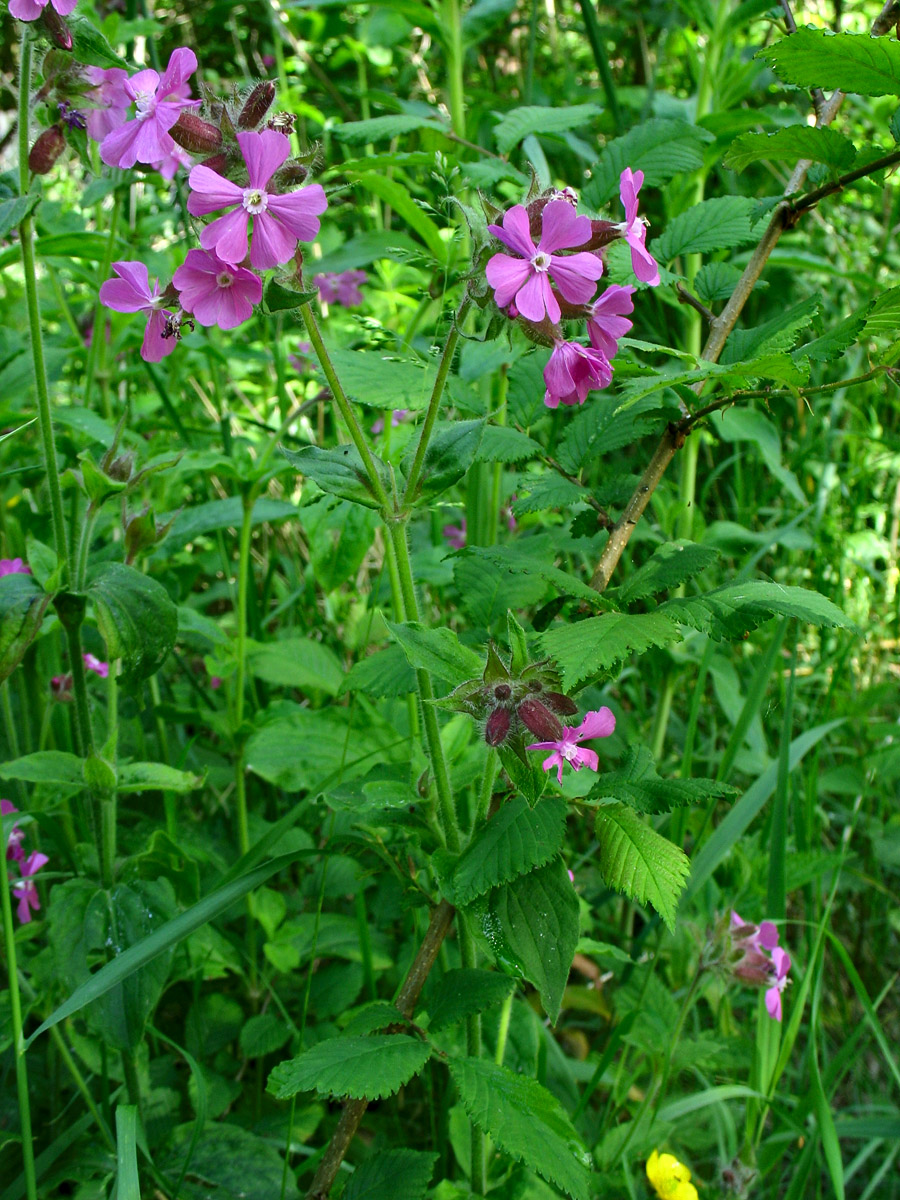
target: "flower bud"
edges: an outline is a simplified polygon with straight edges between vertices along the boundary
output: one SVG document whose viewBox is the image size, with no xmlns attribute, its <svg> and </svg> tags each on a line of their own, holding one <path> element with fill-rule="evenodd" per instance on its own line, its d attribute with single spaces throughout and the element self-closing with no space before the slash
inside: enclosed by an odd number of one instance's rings
<svg viewBox="0 0 900 1200">
<path fill-rule="evenodd" d="M 132 476 L 135 459 L 135 452 L 129 451 L 117 457 L 110 463 L 107 473 L 111 479 L 121 482 L 127 482 Z"/>
<path fill-rule="evenodd" d="M 169 130 L 171 137 L 181 146 L 190 152 L 208 154 L 222 147 L 223 139 L 220 129 L 192 113 L 182 111 L 177 121 Z"/>
<path fill-rule="evenodd" d="M 485 740 L 488 745 L 495 747 L 501 745 L 508 736 L 511 723 L 511 716 L 509 710 L 501 707 L 494 710 L 488 718 L 485 729 Z"/>
<path fill-rule="evenodd" d="M 51 698 L 55 701 L 61 703 L 66 703 L 72 701 L 73 678 L 71 674 L 62 674 L 64 675 L 53 676 L 50 681 Z"/>
<path fill-rule="evenodd" d="M 52 41 L 63 50 L 71 51 L 73 47 L 73 41 L 71 33 L 66 23 L 49 3 L 41 12 L 41 17 L 45 28 Z"/>
<path fill-rule="evenodd" d="M 237 127 L 241 130 L 254 130 L 262 122 L 276 95 L 276 85 L 270 81 L 263 81 L 253 88 L 242 109 L 237 119 Z"/>
<path fill-rule="evenodd" d="M 556 716 L 539 700 L 533 697 L 527 697 L 518 706 L 517 715 L 531 732 L 543 741 L 561 741 L 564 735 L 563 726 Z"/>
<path fill-rule="evenodd" d="M 29 169 L 35 174 L 40 175 L 48 174 L 66 147 L 66 139 L 60 126 L 54 125 L 43 131 L 36 140 L 28 156 Z"/>
<path fill-rule="evenodd" d="M 545 705 L 554 713 L 561 716 L 575 715 L 578 711 L 578 706 L 570 697 L 558 692 L 545 692 L 542 698 Z"/>
<path fill-rule="evenodd" d="M 202 161 L 200 165 L 204 166 L 217 173 L 222 174 L 227 170 L 228 164 L 228 156 L 223 153 L 214 155 Z"/>
<path fill-rule="evenodd" d="M 287 189 L 303 183 L 308 177 L 310 173 L 308 167 L 295 160 L 291 160 L 277 173 L 276 182 L 278 187 Z"/>
<path fill-rule="evenodd" d="M 510 699 L 512 692 L 511 688 L 508 684 L 502 683 L 496 685 L 493 690 L 493 693 L 496 699 L 500 701 L 504 701 Z"/>
</svg>

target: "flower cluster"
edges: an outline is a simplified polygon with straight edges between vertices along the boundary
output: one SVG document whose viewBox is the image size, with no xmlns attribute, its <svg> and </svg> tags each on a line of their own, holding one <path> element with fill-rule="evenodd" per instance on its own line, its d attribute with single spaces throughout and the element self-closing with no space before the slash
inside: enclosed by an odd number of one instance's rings
<svg viewBox="0 0 900 1200">
<path fill-rule="evenodd" d="M 646 1164 L 646 1175 L 660 1200 L 698 1200 L 697 1188 L 691 1183 L 691 1171 L 673 1155 L 666 1153 L 661 1154 L 654 1148 Z"/>
<path fill-rule="evenodd" d="M 596 286 L 605 271 L 600 248 L 616 238 L 624 237 L 631 251 L 633 271 L 640 281 L 654 287 L 661 282 L 657 264 L 646 248 L 646 224 L 638 215 L 638 194 L 643 183 L 643 173 L 626 168 L 620 178 L 620 195 L 627 219 L 620 224 L 592 220 L 575 214 L 574 195 L 569 189 L 525 206 L 518 204 L 505 212 L 501 225 L 491 224 L 488 230 L 513 253 L 495 253 L 486 264 L 486 275 L 497 305 L 513 318 L 521 319 L 531 336 L 552 346 L 552 353 L 544 373 L 546 405 L 552 408 L 583 404 L 589 391 L 606 387 L 613 377 L 610 361 L 617 352 L 619 339 L 630 330 L 634 288 L 611 285 L 595 300 Z M 585 317 L 590 346 L 568 341 L 560 330 L 559 321 L 572 317 Z"/>
<path fill-rule="evenodd" d="M 782 998 L 791 964 L 790 956 L 778 945 L 779 935 L 776 927 L 771 921 L 764 921 L 758 926 L 745 923 L 736 911 L 732 911 L 730 921 L 731 970 L 735 977 L 753 985 L 766 988 L 765 997 L 766 1008 L 771 1018 L 779 1022 L 782 1018 Z"/>
<path fill-rule="evenodd" d="M 34 877 L 49 861 L 48 856 L 34 849 L 27 857 L 23 845 L 25 833 L 14 823 L 6 842 L 6 860 L 16 864 L 19 872 L 19 879 L 12 884 L 13 894 L 18 898 L 17 913 L 20 923 L 30 923 L 32 911 L 39 911 L 41 906 Z M 19 811 L 9 800 L 0 798 L 0 815 L 6 816 Z"/>
</svg>

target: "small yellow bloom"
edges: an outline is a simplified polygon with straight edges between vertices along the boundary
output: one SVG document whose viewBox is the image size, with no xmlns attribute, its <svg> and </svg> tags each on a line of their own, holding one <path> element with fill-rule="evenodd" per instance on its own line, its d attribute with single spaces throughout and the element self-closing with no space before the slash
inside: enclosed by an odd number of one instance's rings
<svg viewBox="0 0 900 1200">
<path fill-rule="evenodd" d="M 660 1200 L 698 1200 L 698 1194 L 694 1185 L 690 1182 L 691 1174 L 689 1169 L 671 1154 L 660 1154 L 655 1149 L 646 1163 L 646 1173 Z"/>
</svg>

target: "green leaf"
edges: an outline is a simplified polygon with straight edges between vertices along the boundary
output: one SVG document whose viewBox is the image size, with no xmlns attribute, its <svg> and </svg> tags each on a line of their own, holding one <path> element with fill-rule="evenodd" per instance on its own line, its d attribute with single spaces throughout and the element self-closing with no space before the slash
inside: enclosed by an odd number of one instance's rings
<svg viewBox="0 0 900 1200">
<path fill-rule="evenodd" d="M 419 245 L 405 233 L 397 230 L 370 230 L 355 235 L 338 247 L 314 261 L 315 273 L 338 273 L 351 269 L 361 268 L 381 259 L 402 260 L 420 250 Z M 433 164 L 433 156 L 429 155 L 428 162 Z M 371 160 L 367 160 L 371 168 Z"/>
<path fill-rule="evenodd" d="M 18 665 L 28 648 L 40 631 L 45 611 L 51 598 L 40 589 L 31 575 L 15 573 L 0 578 L 0 682 L 7 678 Z"/>
<path fill-rule="evenodd" d="M 375 351 L 355 350 L 336 348 L 329 352 L 334 367 L 348 396 L 365 406 L 388 410 L 400 407 L 415 411 L 421 410 L 426 406 L 434 381 L 434 372 L 420 362 L 386 357 Z"/>
<path fill-rule="evenodd" d="M 800 346 L 792 352 L 794 359 L 806 358 L 818 362 L 831 362 L 840 358 L 846 349 L 856 342 L 862 329 L 866 323 L 866 316 L 863 311 L 849 316 L 833 325 L 824 335 Z"/>
<path fill-rule="evenodd" d="M 476 968 L 466 969 L 451 969 L 442 977 L 427 1004 L 429 1019 L 429 1032 L 455 1024 L 472 1015 L 483 1012 L 500 1004 L 508 997 L 515 987 L 514 980 L 508 975 Z"/>
<path fill-rule="evenodd" d="M 509 609 L 524 609 L 541 600 L 546 595 L 547 585 L 540 576 L 516 574 L 490 560 L 471 555 L 457 556 L 454 566 L 454 583 L 460 595 L 462 606 L 478 629 L 491 630 L 500 622 L 504 622 Z"/>
<path fill-rule="evenodd" d="M 518 486 L 517 498 L 512 507 L 514 515 L 518 517 L 534 512 L 540 512 L 553 509 L 568 510 L 590 495 L 589 489 L 553 474 L 548 474 L 542 477 L 528 478 Z"/>
<path fill-rule="evenodd" d="M 310 637 L 294 637 L 263 643 L 247 639 L 247 665 L 252 674 L 273 685 L 309 691 L 321 691 L 333 696 L 340 690 L 346 676 L 337 655 L 328 647 Z"/>
<path fill-rule="evenodd" d="M 542 135 L 563 133 L 587 124 L 602 113 L 602 108 L 594 104 L 582 104 L 558 108 L 539 106 L 525 106 L 517 108 L 503 117 L 494 129 L 495 142 L 500 153 L 507 154 L 528 136 L 534 134 Z"/>
<path fill-rule="evenodd" d="M 592 607 L 602 603 L 598 594 L 576 576 L 568 573 L 546 561 L 544 553 L 545 543 L 535 538 L 522 545 L 485 547 L 465 547 L 460 556 L 462 560 L 471 559 L 481 562 L 492 562 L 500 571 L 523 579 L 531 576 L 539 578 L 552 586 L 560 595 L 576 597 Z"/>
<path fill-rule="evenodd" d="M 141 1200 L 141 1193 L 137 1160 L 137 1124 L 138 1110 L 136 1106 L 119 1103 L 116 1107 L 116 1139 L 117 1167 L 115 1191 L 116 1200 Z"/>
<path fill-rule="evenodd" d="M 642 652 L 651 646 L 660 646 L 677 639 L 678 635 L 674 620 L 661 609 L 651 613 L 630 615 L 611 613 L 554 628 L 541 635 L 539 643 L 544 653 L 557 663 L 563 675 L 563 690 L 567 692 L 576 688 L 583 680 L 596 678 L 615 663 L 635 652 Z"/>
<path fill-rule="evenodd" d="M 567 810 L 566 802 L 558 797 L 546 797 L 533 808 L 520 797 L 515 797 L 501 808 L 476 834 L 457 862 L 453 872 L 451 883 L 455 902 L 464 905 L 497 885 L 510 882 L 519 876 L 545 864 L 557 854 L 563 842 Z"/>
<path fill-rule="evenodd" d="M 281 1154 L 268 1140 L 239 1126 L 216 1120 L 198 1135 L 192 1151 L 191 1143 L 195 1125 L 191 1123 L 177 1126 L 166 1145 L 166 1157 L 156 1162 L 174 1181 L 182 1169 L 187 1155 L 190 1178 L 178 1194 L 186 1200 L 269 1200 L 281 1196 L 285 1167 Z M 296 1191 L 292 1189 L 285 1194 L 296 1200 Z"/>
<path fill-rule="evenodd" d="M 655 550 L 648 561 L 636 570 L 614 594 L 615 598 L 620 604 L 625 605 L 676 587 L 700 573 L 719 559 L 719 552 L 713 548 L 682 540 L 666 543 Z"/>
<path fill-rule="evenodd" d="M 396 213 L 423 241 L 439 264 L 446 264 L 449 242 L 445 242 L 437 225 L 415 201 L 408 188 L 398 181 L 377 173 L 367 172 L 357 176 L 357 184 L 386 202 Z"/>
<path fill-rule="evenodd" d="M 342 1192 L 342 1200 L 422 1200 L 428 1187 L 437 1157 L 437 1153 L 404 1149 L 391 1149 L 374 1154 L 357 1166 Z"/>
<path fill-rule="evenodd" d="M 24 218 L 34 209 L 41 199 L 41 195 L 32 193 L 0 201 L 0 238 L 5 238 L 11 229 L 19 225 Z"/>
<path fill-rule="evenodd" d="M 803 28 L 778 42 L 758 52 L 758 56 L 764 58 L 782 81 L 803 88 L 821 87 L 869 96 L 900 95 L 900 43 L 886 38 L 875 38 L 867 34 L 835 33 L 821 29 Z"/>
<path fill-rule="evenodd" d="M 736 407 L 728 410 L 716 419 L 713 427 L 716 434 L 724 440 L 731 442 L 748 441 L 755 445 L 769 472 L 799 504 L 806 505 L 806 498 L 795 474 L 783 465 L 780 438 L 777 428 L 761 411 L 747 407 Z"/>
<path fill-rule="evenodd" d="M 434 116 L 401 113 L 394 115 L 383 116 L 359 121 L 347 122 L 333 129 L 333 134 L 338 140 L 355 145 L 363 145 L 381 140 L 388 140 L 419 129 L 430 129 L 439 132 L 447 132 L 447 125 L 436 112 Z"/>
<path fill-rule="evenodd" d="M 895 287 L 882 292 L 872 305 L 866 319 L 864 333 L 866 337 L 872 337 L 884 335 L 895 336 L 900 322 L 900 287 Z"/>
<path fill-rule="evenodd" d="M 482 675 L 484 663 L 480 656 L 460 643 L 456 634 L 448 628 L 428 629 L 416 622 L 396 623 L 386 622 L 389 629 L 404 651 L 411 666 L 417 670 L 424 670 L 434 677 L 445 680 L 454 686 Z"/>
<path fill-rule="evenodd" d="M 658 814 L 676 808 L 715 798 L 719 799 L 738 796 L 738 789 L 726 784 L 706 779 L 662 778 L 658 776 L 650 750 L 643 746 L 631 746 L 625 764 L 617 770 L 604 772 L 583 802 L 593 803 L 622 802 L 641 813 Z"/>
<path fill-rule="evenodd" d="M 628 806 L 615 804 L 599 810 L 595 823 L 595 832 L 600 844 L 600 870 L 608 884 L 642 904 L 651 903 L 670 930 L 674 929 L 678 898 L 685 885 L 690 869 L 689 861 L 683 851 L 657 832 Z"/>
<path fill-rule="evenodd" d="M 87 17 L 74 13 L 65 18 L 72 36 L 73 45 L 72 54 L 76 62 L 86 65 L 107 68 L 129 68 L 129 63 L 115 53 L 104 36 L 98 31 Z"/>
<path fill-rule="evenodd" d="M 315 1091 L 322 1096 L 348 1096 L 354 1099 L 379 1099 L 392 1095 L 422 1069 L 431 1055 L 431 1047 L 418 1038 L 403 1034 L 377 1034 L 363 1037 L 340 1037 L 321 1042 L 297 1057 L 279 1064 L 269 1075 L 267 1090 L 278 1099 L 288 1099 L 300 1092 Z"/>
<path fill-rule="evenodd" d="M 687 624 L 716 638 L 738 638 L 774 616 L 794 617 L 804 624 L 842 628 L 859 632 L 858 626 L 831 601 L 812 590 L 760 580 L 754 580 L 741 584 L 732 584 L 694 597 L 676 598 L 661 605 L 656 614 Z"/>
<path fill-rule="evenodd" d="M 575 952 L 579 931 L 579 901 L 562 859 L 558 857 L 545 866 L 493 890 L 488 897 L 486 910 L 481 910 L 482 932 L 493 948 L 499 965 L 511 964 L 539 990 L 543 1006 L 551 1022 L 555 1024 Z"/>
<path fill-rule="evenodd" d="M 668 263 L 677 257 L 692 253 L 703 253 L 735 247 L 753 240 L 751 215 L 756 203 L 750 197 L 735 196 L 723 196 L 703 201 L 670 220 L 661 236 L 653 241 L 651 251 L 661 263 Z"/>
<path fill-rule="evenodd" d="M 618 194 L 621 174 L 626 167 L 643 171 L 645 186 L 657 186 L 676 175 L 694 171 L 703 165 L 704 144 L 712 141 L 714 137 L 704 129 L 681 120 L 653 118 L 634 127 L 622 136 L 607 143 L 598 162 L 591 169 L 592 179 L 583 192 L 584 202 L 598 209 Z"/>
<path fill-rule="evenodd" d="M 416 502 L 430 500 L 439 495 L 461 479 L 475 460 L 486 424 L 482 418 L 464 421 L 457 421 L 441 426 L 431 438 L 426 450 L 421 473 L 414 498 Z M 412 464 L 414 452 L 411 448 L 402 463 L 402 470 L 408 475 Z"/>
<path fill-rule="evenodd" d="M 261 1058 L 282 1048 L 291 1038 L 291 1030 L 285 1022 L 273 1013 L 267 1012 L 251 1017 L 242 1028 L 239 1039 L 241 1051 L 247 1058 Z"/>
<path fill-rule="evenodd" d="M 727 353 L 721 357 L 724 364 L 736 363 L 743 367 L 744 361 L 764 352 L 772 353 L 792 349 L 799 331 L 809 325 L 816 315 L 821 304 L 821 296 L 817 293 L 794 305 L 783 308 L 762 325 L 736 330 L 729 339 Z"/>
<path fill-rule="evenodd" d="M 698 298 L 707 305 L 729 299 L 742 275 L 741 270 L 733 264 L 720 261 L 713 261 L 703 265 L 694 279 L 694 290 Z M 757 282 L 756 287 L 766 286 Z"/>
<path fill-rule="evenodd" d="M 526 459 L 534 458 L 542 452 L 540 444 L 522 432 L 509 426 L 488 425 L 484 426 L 484 432 L 477 454 L 477 461 L 486 462 L 517 463 Z"/>
<path fill-rule="evenodd" d="M 153 675 L 161 666 L 174 646 L 177 637 L 178 619 L 177 608 L 164 587 L 160 583 L 132 567 L 117 563 L 109 563 L 99 571 L 88 587 L 88 593 L 93 602 L 96 619 L 110 659 L 121 659 L 123 666 L 121 681 L 125 687 L 134 686 Z"/>
<path fill-rule="evenodd" d="M 375 698 L 395 698 L 416 691 L 416 682 L 414 670 L 400 644 L 393 644 L 357 662 L 345 677 L 340 689 L 342 695 L 358 691 Z"/>
<path fill-rule="evenodd" d="M 660 400 L 649 394 L 624 405 L 600 398 L 579 410 L 566 425 L 565 433 L 555 455 L 565 470 L 575 474 L 594 461 L 601 454 L 610 454 L 652 431 L 661 407 Z M 658 380 L 647 392 L 662 391 L 662 384 Z"/>
<path fill-rule="evenodd" d="M 62 751 L 39 751 L 5 763 L 0 764 L 0 777 L 7 779 L 17 779 L 25 782 L 50 784 L 60 787 L 72 787 L 80 789 L 84 787 L 83 760 L 70 753 Z"/>
<path fill-rule="evenodd" d="M 591 1193 L 591 1158 L 558 1100 L 537 1081 L 482 1059 L 449 1059 L 448 1065 L 462 1102 L 471 1120 L 506 1154 L 529 1167 L 575 1200 L 589 1200 Z"/>
<path fill-rule="evenodd" d="M 242 523 L 243 509 L 240 496 L 215 500 L 196 505 L 178 514 L 170 513 L 159 519 L 164 523 L 175 516 L 174 524 L 161 546 L 164 551 L 172 553 L 176 547 L 186 545 L 201 536 L 227 529 L 239 529 Z M 297 506 L 286 502 L 261 497 L 254 505 L 251 521 L 253 527 L 266 523 L 274 523 L 297 517 Z"/>
<path fill-rule="evenodd" d="M 346 444 L 328 450 L 313 446 L 305 447 L 299 451 L 290 451 L 282 447 L 281 453 L 303 477 L 313 480 L 324 492 L 370 508 L 379 508 L 379 502 L 374 493 L 358 450 L 352 445 Z M 385 465 L 376 455 L 372 455 L 379 476 L 385 489 L 389 489 L 389 475 Z"/>
<path fill-rule="evenodd" d="M 770 133 L 748 132 L 737 138 L 729 148 L 723 159 L 724 165 L 740 172 L 753 162 L 764 160 L 797 162 L 800 158 L 822 163 L 838 173 L 849 171 L 856 157 L 856 148 L 850 140 L 836 130 L 827 127 L 817 128 L 798 124 Z"/>
<path fill-rule="evenodd" d="M 152 790 L 168 791 L 183 794 L 199 788 L 204 780 L 200 777 L 161 763 L 149 762 L 121 764 L 118 769 L 118 790 L 123 793 L 134 793 Z"/>
<path fill-rule="evenodd" d="M 356 574 L 367 554 L 371 552 L 376 528 L 379 524 L 379 517 L 372 507 L 325 495 L 302 509 L 302 521 L 308 540 L 312 576 L 317 586 L 325 593 L 331 592 Z"/>
<path fill-rule="evenodd" d="M 281 312 L 294 310 L 317 299 L 319 294 L 316 288 L 304 291 L 288 285 L 288 279 L 280 279 L 275 276 L 268 276 L 265 282 L 262 306 L 264 312 L 271 315 Z"/>
</svg>

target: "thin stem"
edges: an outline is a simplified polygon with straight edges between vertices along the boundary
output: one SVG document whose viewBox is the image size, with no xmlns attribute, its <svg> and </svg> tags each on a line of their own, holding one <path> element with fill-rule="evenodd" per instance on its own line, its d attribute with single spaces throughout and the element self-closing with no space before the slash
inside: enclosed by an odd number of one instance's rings
<svg viewBox="0 0 900 1200">
<path fill-rule="evenodd" d="M 106 333 L 106 325 L 104 315 L 104 307 L 99 299 L 99 289 L 92 320 L 92 335 L 85 368 L 84 409 L 90 408 L 98 357 L 101 351 L 101 343 L 105 343 Z M 109 280 L 115 247 L 117 229 L 121 206 L 120 192 L 115 191 L 108 231 L 107 242 L 100 274 L 101 281 Z M 106 419 L 111 419 L 108 401 L 104 406 Z M 102 202 L 97 209 L 98 226 L 102 215 Z"/>
<path fill-rule="evenodd" d="M 53 1025 L 49 1031 L 63 1062 L 71 1075 L 76 1087 L 82 1096 L 99 1130 L 107 1149 L 115 1153 L 116 1145 L 109 1128 L 91 1094 L 76 1062 L 72 1056 L 58 1027 Z"/>
<path fill-rule="evenodd" d="M 477 810 L 473 824 L 473 832 L 477 831 L 487 819 L 493 794 L 493 787 L 499 763 L 499 756 L 488 748 L 479 794 Z"/>
<path fill-rule="evenodd" d="M 20 752 L 18 734 L 12 709 L 9 691 L 9 680 L 5 679 L 0 685 L 0 708 L 2 712 L 4 731 L 11 761 L 19 758 Z M 23 781 L 15 781 L 15 789 L 21 806 L 27 804 L 28 796 L 27 790 Z"/>
<path fill-rule="evenodd" d="M 452 129 L 457 136 L 466 137 L 466 108 L 463 75 L 465 51 L 462 28 L 462 17 L 459 0 L 446 0 L 444 15 L 446 39 L 448 82 L 448 105 L 450 112 Z"/>
<path fill-rule="evenodd" d="M 486 1181 L 485 1136 L 474 1122 L 470 1122 L 471 1152 L 471 1189 L 476 1196 L 485 1196 L 487 1190 Z M 473 938 L 464 920 L 457 924 L 462 966 L 467 969 L 471 970 L 477 967 L 477 949 Z M 466 1045 L 467 1055 L 471 1058 L 477 1059 L 481 1057 L 482 1043 L 481 1013 L 477 1013 L 466 1018 Z"/>
<path fill-rule="evenodd" d="M 244 856 L 250 849 L 249 823 L 246 793 L 246 780 L 243 726 L 245 693 L 247 619 L 251 560 L 250 556 L 254 507 L 257 494 L 257 485 L 242 495 L 243 513 L 239 542 L 236 668 L 234 687 L 233 734 L 238 744 L 235 759 L 235 792 L 240 856 Z M 247 952 L 249 960 L 251 993 L 255 996 L 257 988 L 257 972 L 256 949 L 257 926 L 248 895 L 247 940 Z"/>
<path fill-rule="evenodd" d="M 500 1012 L 495 1057 L 495 1064 L 499 1066 L 503 1065 L 510 1026 L 514 991 L 511 991 L 503 1002 Z"/>
<path fill-rule="evenodd" d="M 615 86 L 609 64 L 608 55 L 603 45 L 601 32 L 592 0 L 579 0 L 580 6 L 584 19 L 585 29 L 599 73 L 602 87 L 606 98 L 616 135 L 622 133 L 623 123 Z"/>
</svg>

